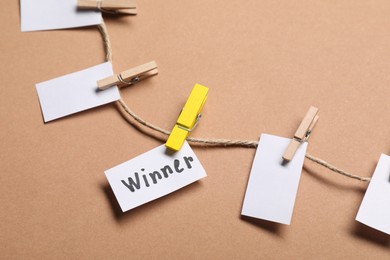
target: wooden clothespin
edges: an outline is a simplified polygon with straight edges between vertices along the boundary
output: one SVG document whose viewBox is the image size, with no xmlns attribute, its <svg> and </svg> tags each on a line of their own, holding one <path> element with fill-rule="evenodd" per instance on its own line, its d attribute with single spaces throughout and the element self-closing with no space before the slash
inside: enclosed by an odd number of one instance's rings
<svg viewBox="0 0 390 260">
<path fill-rule="evenodd" d="M 313 129 L 319 118 L 317 115 L 318 111 L 318 108 L 311 106 L 305 116 L 294 135 L 293 139 L 292 139 L 284 153 L 283 158 L 287 162 L 292 160 L 298 148 L 301 143 L 307 141 Z"/>
<path fill-rule="evenodd" d="M 110 76 L 101 80 L 97 81 L 98 89 L 100 90 L 104 90 L 108 88 L 116 85 L 120 87 L 132 85 L 139 81 L 152 76 L 158 74 L 157 65 L 155 61 L 150 62 L 125 71 L 120 73 L 116 75 Z"/>
<path fill-rule="evenodd" d="M 112 14 L 137 14 L 137 7 L 135 1 L 136 0 L 78 0 L 78 5 L 77 3 L 78 8 L 83 9 L 97 9 L 103 12 L 109 13 Z"/>
<path fill-rule="evenodd" d="M 185 140 L 191 131 L 195 128 L 199 121 L 201 117 L 201 112 L 204 105 L 207 99 L 208 88 L 203 86 L 199 84 L 195 84 L 188 99 L 183 108 L 174 127 L 171 132 L 166 143 L 166 147 L 176 151 L 180 150 Z"/>
</svg>

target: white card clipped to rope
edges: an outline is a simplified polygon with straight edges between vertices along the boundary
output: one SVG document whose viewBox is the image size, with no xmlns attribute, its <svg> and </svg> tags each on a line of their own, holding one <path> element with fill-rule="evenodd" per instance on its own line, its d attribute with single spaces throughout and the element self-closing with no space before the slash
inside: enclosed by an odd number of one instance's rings
<svg viewBox="0 0 390 260">
<path fill-rule="evenodd" d="M 206 177 L 206 173 L 200 162 L 187 142 L 184 142 L 182 148 L 177 152 L 173 152 L 162 145 L 117 166 L 105 171 L 106 177 L 123 212 L 124 212 L 156 199 L 182 188 L 202 178 Z"/>
<path fill-rule="evenodd" d="M 241 215 L 263 219 L 284 224 L 290 224 L 303 165 L 304 160 L 307 148 L 307 143 L 312 131 L 318 120 L 318 108 L 311 106 L 299 126 L 294 135 L 293 139 L 288 139 L 272 135 L 262 134 L 260 140 L 253 163 L 248 183 Z"/>
<path fill-rule="evenodd" d="M 98 91 L 97 80 L 109 76 L 113 74 L 111 62 L 107 62 L 78 72 L 73 73 L 57 78 L 36 84 L 37 91 L 43 115 L 45 122 L 51 121 L 72 114 L 112 102 L 120 99 L 119 89 L 115 87 L 102 91 Z"/>
<path fill-rule="evenodd" d="M 36 84 L 36 86 L 45 122 L 53 120 L 75 113 L 112 102 L 119 100 L 120 98 L 118 87 L 130 86 L 144 79 L 158 74 L 156 61 L 153 61 L 148 63 L 135 67 L 118 74 L 113 74 L 112 65 L 110 61 L 87 69 L 44 82 Z"/>
<path fill-rule="evenodd" d="M 21 16 L 21 31 L 25 32 L 29 31 L 50 30 L 97 25 L 102 22 L 101 12 L 92 10 L 90 11 L 77 9 L 77 0 L 20 0 Z"/>
<path fill-rule="evenodd" d="M 380 157 L 380 158 L 365 194 L 357 215 L 356 220 L 364 224 L 387 234 L 390 235 L 390 156 L 383 154 Z"/>
<path fill-rule="evenodd" d="M 288 164 L 284 163 L 282 156 L 291 139 L 271 135 L 263 134 L 262 133 L 251 170 L 241 214 L 247 216 L 290 225 L 294 206 L 305 155 L 307 147 L 307 143 L 303 143 L 297 150 L 293 159 Z"/>
</svg>

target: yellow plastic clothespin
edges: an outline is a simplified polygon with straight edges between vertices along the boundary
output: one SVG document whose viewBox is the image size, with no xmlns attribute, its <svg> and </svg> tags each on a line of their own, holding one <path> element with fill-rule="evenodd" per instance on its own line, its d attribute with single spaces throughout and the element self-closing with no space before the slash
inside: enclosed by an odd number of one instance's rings
<svg viewBox="0 0 390 260">
<path fill-rule="evenodd" d="M 201 117 L 201 112 L 204 105 L 207 99 L 208 88 L 203 86 L 199 84 L 195 84 L 194 88 L 192 90 L 190 95 L 179 116 L 176 124 L 172 130 L 170 134 L 166 143 L 166 147 L 176 151 L 180 150 L 185 140 L 191 131 L 195 128 L 199 121 Z"/>
<path fill-rule="evenodd" d="M 137 82 L 144 79 L 158 74 L 157 65 L 155 61 L 150 62 L 125 71 L 119 74 L 107 77 L 96 82 L 99 90 L 104 90 L 115 85 L 119 87 L 127 86 L 132 85 Z"/>
<path fill-rule="evenodd" d="M 292 139 L 284 153 L 283 158 L 287 162 L 292 160 L 300 144 L 308 140 L 313 129 L 319 118 L 317 115 L 318 111 L 318 108 L 311 106 L 305 116 L 294 135 L 293 139 Z"/>
<path fill-rule="evenodd" d="M 136 0 L 78 0 L 77 6 L 81 9 L 97 9 L 103 12 L 104 12 L 112 14 L 137 14 L 137 7 L 135 1 Z"/>
</svg>

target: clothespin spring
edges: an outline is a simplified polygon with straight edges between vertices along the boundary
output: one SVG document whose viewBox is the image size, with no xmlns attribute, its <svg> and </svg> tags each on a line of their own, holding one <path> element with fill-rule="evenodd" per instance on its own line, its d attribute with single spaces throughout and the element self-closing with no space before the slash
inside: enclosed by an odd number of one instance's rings
<svg viewBox="0 0 390 260">
<path fill-rule="evenodd" d="M 97 0 L 97 3 L 96 8 L 102 12 L 110 14 L 116 14 L 119 12 L 115 10 L 110 10 L 103 8 L 102 7 L 102 1 L 104 0 Z"/>
<path fill-rule="evenodd" d="M 108 77 L 97 81 L 98 89 L 103 90 L 113 86 L 117 86 L 120 87 L 132 85 L 142 80 L 152 76 L 158 74 L 157 65 L 155 61 L 153 61 L 136 67 Z"/>
<path fill-rule="evenodd" d="M 312 130 L 308 130 L 305 135 L 305 141 L 307 141 L 309 139 L 312 132 Z"/>
<path fill-rule="evenodd" d="M 202 115 L 200 112 L 197 116 L 194 126 L 190 129 L 181 125 L 178 124 L 178 126 L 177 124 L 178 128 L 182 129 L 186 131 L 190 132 L 194 130 L 198 124 L 202 116 Z"/>
<path fill-rule="evenodd" d="M 309 138 L 312 132 L 312 130 L 308 130 L 305 134 L 304 138 L 302 139 L 298 138 L 294 136 L 292 139 L 294 140 L 292 141 L 295 141 L 301 144 L 308 141 Z"/>
<path fill-rule="evenodd" d="M 134 84 L 140 81 L 140 77 L 139 76 L 132 78 L 129 80 L 128 81 L 124 80 L 121 74 L 118 74 L 117 77 L 120 82 L 124 84 L 129 85 L 129 86 Z"/>
<path fill-rule="evenodd" d="M 309 126 L 307 131 L 306 131 L 304 139 L 303 138 L 302 142 L 304 141 L 308 141 L 315 126 L 319 118 L 317 115 L 316 115 L 313 120 Z M 296 138 L 295 136 L 294 138 Z"/>
</svg>

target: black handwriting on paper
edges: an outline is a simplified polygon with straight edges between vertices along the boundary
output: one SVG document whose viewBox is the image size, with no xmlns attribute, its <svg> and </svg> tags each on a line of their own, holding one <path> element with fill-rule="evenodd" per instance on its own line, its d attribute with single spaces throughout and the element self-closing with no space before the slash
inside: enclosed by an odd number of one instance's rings
<svg viewBox="0 0 390 260">
<path fill-rule="evenodd" d="M 167 178 L 175 172 L 177 173 L 181 173 L 187 169 L 191 169 L 192 167 L 191 162 L 195 161 L 192 157 L 188 156 L 183 156 L 182 161 L 178 159 L 173 160 L 173 166 L 166 165 L 159 170 L 154 171 L 149 173 L 144 173 L 146 169 L 142 168 L 140 173 L 134 172 L 133 177 L 128 177 L 128 180 L 120 180 L 132 193 L 142 188 L 142 186 L 149 187 L 151 183 L 156 184 L 163 178 Z M 180 165 L 184 161 L 186 168 Z M 142 180 L 140 180 L 140 175 L 141 174 Z"/>
</svg>

